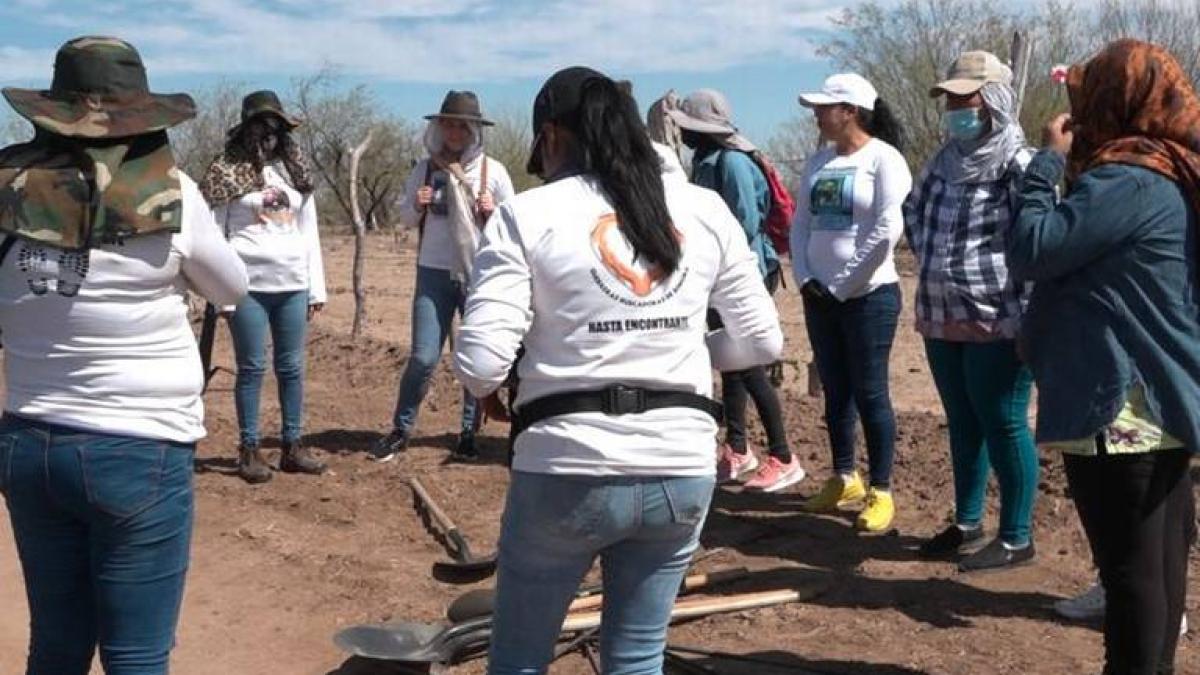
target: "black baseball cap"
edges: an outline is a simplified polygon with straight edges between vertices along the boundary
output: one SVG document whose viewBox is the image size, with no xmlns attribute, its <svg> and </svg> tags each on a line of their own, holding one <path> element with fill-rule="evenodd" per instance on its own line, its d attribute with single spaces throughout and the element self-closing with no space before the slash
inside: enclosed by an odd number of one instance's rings
<svg viewBox="0 0 1200 675">
<path fill-rule="evenodd" d="M 540 156 L 541 130 L 545 122 L 567 120 L 578 112 L 582 102 L 582 93 L 588 82 L 597 79 L 610 79 L 594 69 L 581 66 L 573 66 L 558 71 L 546 81 L 535 98 L 532 117 L 532 128 L 534 136 L 526 169 L 529 174 L 540 175 L 542 169 Z"/>
</svg>

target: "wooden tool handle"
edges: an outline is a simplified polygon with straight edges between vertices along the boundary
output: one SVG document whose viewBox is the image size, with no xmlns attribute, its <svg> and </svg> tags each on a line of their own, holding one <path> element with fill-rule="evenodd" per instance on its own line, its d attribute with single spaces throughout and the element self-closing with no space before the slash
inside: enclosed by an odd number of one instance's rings
<svg viewBox="0 0 1200 675">
<path fill-rule="evenodd" d="M 704 574 L 691 575 L 684 579 L 681 586 L 681 592 L 686 592 L 721 583 L 725 583 L 749 577 L 749 570 L 743 566 Z M 578 599 L 569 606 L 569 612 L 577 612 L 593 610 L 603 605 L 603 594 L 597 594 Z"/>
<path fill-rule="evenodd" d="M 684 592 L 722 583 L 740 580 L 749 577 L 750 573 L 746 567 L 736 567 L 707 573 L 688 576 L 683 581 L 682 588 Z"/>
<path fill-rule="evenodd" d="M 676 603 L 671 613 L 671 621 L 719 613 L 745 610 L 797 601 L 801 599 L 801 593 L 796 590 L 781 590 L 707 598 L 684 600 Z M 588 612 L 567 617 L 563 625 L 563 632 L 576 632 L 600 625 L 602 612 Z"/>
<path fill-rule="evenodd" d="M 451 519 L 430 496 L 425 487 L 418 478 L 412 477 L 409 482 L 411 487 L 418 499 L 428 510 L 441 527 L 447 531 L 454 531 L 458 528 Z"/>
</svg>

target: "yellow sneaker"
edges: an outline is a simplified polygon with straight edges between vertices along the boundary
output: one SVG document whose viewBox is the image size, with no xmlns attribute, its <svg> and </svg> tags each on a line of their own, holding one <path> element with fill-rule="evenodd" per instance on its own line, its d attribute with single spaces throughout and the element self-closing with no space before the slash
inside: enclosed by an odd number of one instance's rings
<svg viewBox="0 0 1200 675">
<path fill-rule="evenodd" d="M 867 493 L 864 485 L 857 473 L 853 473 L 847 478 L 839 475 L 826 480 L 821 491 L 804 502 L 802 506 L 803 510 L 815 513 L 831 512 L 864 498 Z"/>
<path fill-rule="evenodd" d="M 884 532 L 891 524 L 895 514 L 895 508 L 893 498 L 890 492 L 874 488 L 870 488 L 867 492 L 865 502 L 865 507 L 856 520 L 856 527 L 860 530 L 868 532 Z"/>
</svg>

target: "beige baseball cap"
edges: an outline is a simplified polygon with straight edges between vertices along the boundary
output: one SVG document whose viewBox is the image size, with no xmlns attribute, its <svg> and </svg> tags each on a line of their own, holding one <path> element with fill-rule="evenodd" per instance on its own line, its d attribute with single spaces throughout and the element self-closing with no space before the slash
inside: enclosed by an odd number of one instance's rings
<svg viewBox="0 0 1200 675">
<path fill-rule="evenodd" d="M 970 51 L 962 54 L 954 61 L 947 73 L 947 79 L 934 86 L 930 91 L 930 96 L 935 98 L 944 94 L 952 94 L 965 96 L 975 93 L 986 84 L 992 82 L 1011 84 L 1013 75 L 1011 69 L 994 55 L 985 51 Z"/>
</svg>

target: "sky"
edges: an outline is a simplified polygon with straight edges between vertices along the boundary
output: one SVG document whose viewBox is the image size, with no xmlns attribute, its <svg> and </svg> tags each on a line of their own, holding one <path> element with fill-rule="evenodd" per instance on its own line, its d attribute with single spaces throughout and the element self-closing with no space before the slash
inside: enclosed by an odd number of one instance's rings
<svg viewBox="0 0 1200 675">
<path fill-rule="evenodd" d="M 252 3 L 232 0 L 0 0 L 0 85 L 44 88 L 49 84 L 55 50 L 65 41 L 79 35 L 115 35 L 134 43 L 145 58 L 153 91 L 198 91 L 222 81 L 245 84 L 247 91 L 260 88 L 287 90 L 291 81 L 332 65 L 347 85 L 368 84 L 385 106 L 410 121 L 437 110 L 447 89 L 472 89 L 480 95 L 485 112 L 528 114 L 533 98 L 545 78 L 565 65 L 589 65 L 617 78 L 630 79 L 643 109 L 671 87 L 682 94 L 704 86 L 722 90 L 731 101 L 736 124 L 752 138 L 764 144 L 783 121 L 803 114 L 796 101 L 798 92 L 818 88 L 832 66 L 817 55 L 817 47 L 834 33 L 831 18 L 854 0 L 261 0 Z"/>
</svg>

